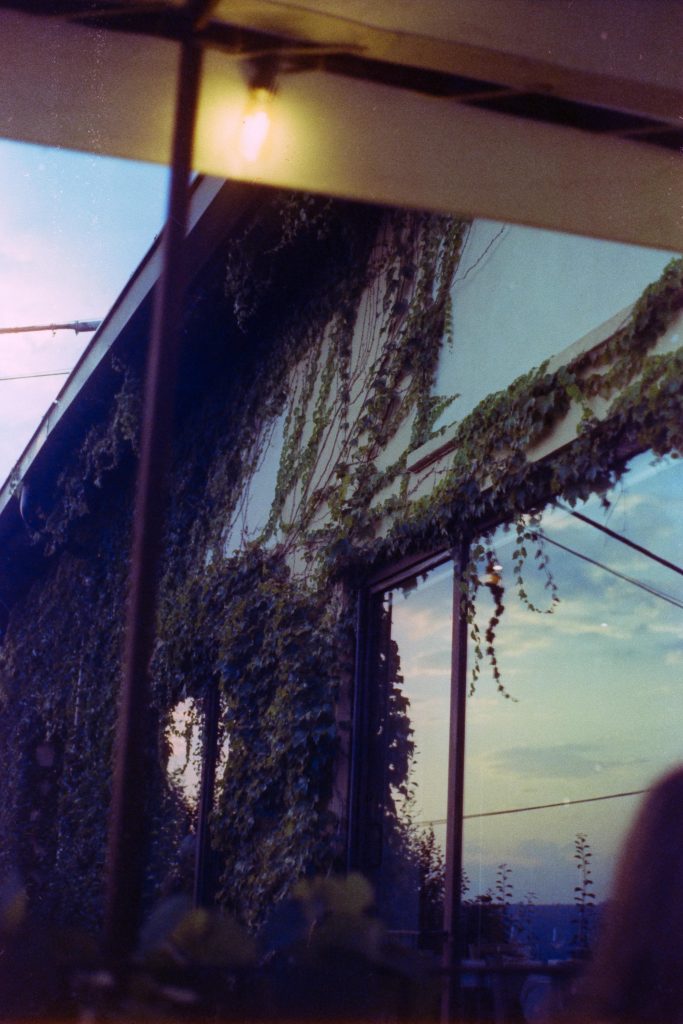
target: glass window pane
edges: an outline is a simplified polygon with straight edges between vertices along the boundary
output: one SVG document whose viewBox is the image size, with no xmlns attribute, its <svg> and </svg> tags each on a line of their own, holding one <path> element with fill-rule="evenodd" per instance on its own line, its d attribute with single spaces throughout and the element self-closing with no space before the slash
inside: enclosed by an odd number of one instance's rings
<svg viewBox="0 0 683 1024">
<path fill-rule="evenodd" d="M 435 422 L 435 429 L 463 418 L 491 392 L 507 387 L 516 377 L 566 348 L 637 300 L 647 286 L 659 278 L 672 253 L 612 242 L 477 219 L 470 229 L 451 291 L 455 345 L 442 347 L 435 389 L 437 395 L 459 395 Z"/>
<path fill-rule="evenodd" d="M 371 825 L 378 831 L 374 878 L 380 914 L 389 927 L 411 945 L 434 949 L 440 948 L 443 919 L 443 894 L 448 775 L 453 577 L 452 563 L 447 563 L 378 596 L 375 609 L 376 645 L 374 656 L 376 706 L 373 711 L 375 756 L 375 769 L 370 776 L 373 787 Z"/>
<path fill-rule="evenodd" d="M 680 683 L 683 577 L 563 509 L 544 514 L 538 527 L 560 599 L 552 615 L 527 609 L 515 593 L 514 550 L 519 547 L 514 530 L 499 529 L 489 542 L 503 587 L 505 609 L 496 628 L 495 648 L 508 700 L 497 692 L 485 665 L 467 709 L 464 856 L 469 955 L 485 958 L 494 947 L 508 955 L 562 960 L 581 954 L 589 944 L 609 889 L 614 860 L 642 791 L 682 755 L 683 688 Z M 637 458 L 605 506 L 596 497 L 580 508 L 582 514 L 644 546 L 671 562 L 681 565 L 680 511 L 683 503 L 683 466 L 677 460 L 659 460 L 646 455 Z M 529 543 L 524 587 L 535 606 L 548 608 L 552 593 L 533 543 Z M 482 636 L 494 609 L 490 585 L 480 587 L 478 621 Z"/>
</svg>

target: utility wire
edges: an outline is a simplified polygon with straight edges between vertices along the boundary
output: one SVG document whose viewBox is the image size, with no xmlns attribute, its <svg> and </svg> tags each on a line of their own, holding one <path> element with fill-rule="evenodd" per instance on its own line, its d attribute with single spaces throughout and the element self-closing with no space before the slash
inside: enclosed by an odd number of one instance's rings
<svg viewBox="0 0 683 1024">
<path fill-rule="evenodd" d="M 587 798 L 581 798 L 573 800 L 567 800 L 541 805 L 534 805 L 526 807 L 514 808 L 502 810 L 463 815 L 464 819 L 482 818 L 545 809 L 569 806 L 626 797 L 636 796 L 644 794 L 648 790 L 643 789 L 635 791 L 628 791 Z"/>
<path fill-rule="evenodd" d="M 601 531 L 610 537 L 631 548 L 643 554 L 650 559 L 659 563 L 677 573 L 683 576 L 683 568 L 671 562 L 656 554 L 649 549 L 640 545 L 621 534 L 579 512 L 575 511 L 559 502 L 555 502 L 556 506 L 574 517 L 591 526 Z"/>
<path fill-rule="evenodd" d="M 63 371 L 41 372 L 23 375 L 7 376 L 0 376 L 0 382 L 8 381 L 27 380 L 47 377 L 66 376 L 72 371 L 65 370 Z"/>
<path fill-rule="evenodd" d="M 683 602 L 654 588 L 643 582 L 620 572 L 584 554 L 549 537 L 542 531 L 538 531 L 540 537 L 552 545 L 613 575 L 676 607 L 683 610 Z"/>
<path fill-rule="evenodd" d="M 619 798 L 643 795 L 648 789 L 641 789 L 634 791 L 627 791 L 593 797 L 567 800 L 539 805 L 535 805 L 462 815 L 467 820 L 512 814 L 538 810 L 570 806 Z M 421 821 L 416 824 L 420 825 L 447 825 L 447 818 Z"/>
</svg>

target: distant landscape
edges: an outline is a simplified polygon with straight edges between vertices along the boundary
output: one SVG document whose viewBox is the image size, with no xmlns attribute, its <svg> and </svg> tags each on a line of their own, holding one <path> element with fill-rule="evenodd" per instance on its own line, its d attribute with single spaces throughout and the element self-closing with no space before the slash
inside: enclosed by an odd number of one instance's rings
<svg viewBox="0 0 683 1024">
<path fill-rule="evenodd" d="M 509 935 L 510 941 L 520 946 L 532 959 L 549 960 L 565 960 L 576 954 L 577 948 L 577 939 L 580 933 L 579 910 L 575 904 L 512 904 L 505 908 L 505 914 L 510 930 Z M 587 927 L 589 946 L 594 941 L 604 904 L 588 908 L 587 916 Z"/>
</svg>

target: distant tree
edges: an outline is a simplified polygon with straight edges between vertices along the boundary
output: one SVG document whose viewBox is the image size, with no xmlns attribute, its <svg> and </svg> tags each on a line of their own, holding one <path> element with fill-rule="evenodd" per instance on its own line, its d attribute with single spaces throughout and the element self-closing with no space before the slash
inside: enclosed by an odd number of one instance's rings
<svg viewBox="0 0 683 1024">
<path fill-rule="evenodd" d="M 591 868 L 592 850 L 585 833 L 577 833 L 574 842 L 575 853 L 574 858 L 580 877 L 579 884 L 574 887 L 574 902 L 577 909 L 577 915 L 573 922 L 576 928 L 572 943 L 575 955 L 586 956 L 590 948 L 594 921 L 595 903 L 595 895 Z"/>
</svg>

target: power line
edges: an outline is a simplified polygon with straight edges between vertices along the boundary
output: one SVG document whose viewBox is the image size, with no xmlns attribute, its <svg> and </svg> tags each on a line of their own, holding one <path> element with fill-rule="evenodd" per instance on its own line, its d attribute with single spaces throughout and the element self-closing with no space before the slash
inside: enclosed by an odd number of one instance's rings
<svg viewBox="0 0 683 1024">
<path fill-rule="evenodd" d="M 538 531 L 540 537 L 552 545 L 611 574 L 656 597 L 678 608 L 683 609 L 683 602 L 654 588 L 643 582 L 620 572 L 574 549 L 548 537 L 543 531 Z"/>
<path fill-rule="evenodd" d="M 567 800 L 541 805 L 537 805 L 465 815 L 463 815 L 463 819 L 468 819 L 481 818 L 539 810 L 583 804 L 625 797 L 637 796 L 646 793 L 647 789 L 642 789 L 635 791 L 628 791 L 587 798 L 581 798 L 573 800 Z"/>
<path fill-rule="evenodd" d="M 650 559 L 659 563 L 677 573 L 683 576 L 683 568 L 671 562 L 656 554 L 649 549 L 631 540 L 625 536 L 615 531 L 583 514 L 571 509 L 559 502 L 555 502 L 556 506 L 574 517 L 591 526 L 601 531 L 610 537 L 631 548 L 643 554 Z"/>
<path fill-rule="evenodd" d="M 40 372 L 29 374 L 9 376 L 0 376 L 0 382 L 11 381 L 36 379 L 38 378 L 62 376 L 67 376 L 72 371 L 65 370 L 61 371 Z"/>
<path fill-rule="evenodd" d="M 527 812 L 531 811 L 564 807 L 619 798 L 643 795 L 647 789 L 632 791 L 626 791 L 593 797 L 561 801 L 539 805 L 533 805 L 479 813 L 467 814 L 463 815 L 463 820 L 467 820 Z M 447 825 L 447 818 L 421 821 L 416 824 L 420 825 Z"/>
</svg>

